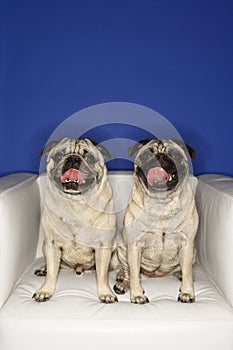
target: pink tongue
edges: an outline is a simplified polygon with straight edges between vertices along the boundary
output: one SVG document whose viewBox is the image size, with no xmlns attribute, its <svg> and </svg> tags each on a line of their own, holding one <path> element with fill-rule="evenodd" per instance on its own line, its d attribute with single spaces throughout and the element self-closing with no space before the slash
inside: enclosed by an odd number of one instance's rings
<svg viewBox="0 0 233 350">
<path fill-rule="evenodd" d="M 67 181 L 78 181 L 81 185 L 84 181 L 84 177 L 82 172 L 76 169 L 72 168 L 71 168 L 65 172 L 61 176 L 61 180 L 64 184 Z"/>
<path fill-rule="evenodd" d="M 147 180 L 149 184 L 149 185 L 153 186 L 155 182 L 164 183 L 169 180 L 169 174 L 161 167 L 155 167 L 150 169 L 147 175 Z"/>
</svg>

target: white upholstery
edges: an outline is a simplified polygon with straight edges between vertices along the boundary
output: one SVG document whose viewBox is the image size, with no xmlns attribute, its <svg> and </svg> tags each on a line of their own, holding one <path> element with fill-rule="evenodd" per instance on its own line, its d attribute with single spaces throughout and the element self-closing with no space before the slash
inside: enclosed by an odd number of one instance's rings
<svg viewBox="0 0 233 350">
<path fill-rule="evenodd" d="M 233 307 L 233 278 L 231 278 L 230 268 L 233 267 L 233 178 L 219 175 L 201 175 L 199 183 L 199 188 L 197 194 L 198 209 L 200 218 L 199 229 L 200 234 L 197 236 L 197 240 L 199 256 L 199 260 L 204 268 L 207 270 L 212 279 L 223 292 Z"/>
<path fill-rule="evenodd" d="M 18 174 L 0 180 L 0 218 L 1 222 L 0 245 L 0 274 L 1 278 L 0 293 L 0 301 L 9 297 L 0 311 L 0 350 L 14 350 L 20 347 L 25 350 L 63 350 L 86 349 L 98 350 L 141 349 L 146 347 L 162 350 L 175 349 L 184 350 L 233 350 L 233 327 L 232 294 L 231 262 L 233 258 L 232 228 L 233 195 L 231 178 L 208 175 L 200 176 L 197 191 L 197 205 L 201 216 L 197 242 L 199 262 L 194 265 L 194 281 L 196 302 L 192 304 L 177 303 L 177 299 L 180 282 L 173 276 L 143 280 L 143 285 L 151 303 L 144 305 L 134 305 L 129 302 L 129 293 L 118 297 L 119 303 L 109 305 L 101 304 L 98 299 L 96 288 L 96 278 L 94 273 L 88 273 L 78 277 L 71 271 L 61 270 L 54 296 L 46 303 L 37 303 L 30 297 L 42 283 L 43 277 L 36 277 L 32 272 L 43 263 L 43 258 L 35 257 L 41 255 L 37 245 L 39 209 L 39 192 L 34 176 Z M 132 175 L 112 175 L 110 179 L 115 193 L 120 195 L 116 205 L 120 213 L 120 221 L 132 183 Z M 27 265 L 28 268 L 13 290 L 11 289 Z M 115 273 L 111 272 L 109 276 L 110 286 L 114 285 Z"/>
<path fill-rule="evenodd" d="M 0 307 L 8 296 L 12 288 L 18 279 L 35 258 L 35 254 L 38 236 L 38 232 L 40 215 L 39 192 L 36 182 L 37 175 L 27 174 L 13 174 L 6 177 L 0 178 L 0 270 Z"/>
</svg>

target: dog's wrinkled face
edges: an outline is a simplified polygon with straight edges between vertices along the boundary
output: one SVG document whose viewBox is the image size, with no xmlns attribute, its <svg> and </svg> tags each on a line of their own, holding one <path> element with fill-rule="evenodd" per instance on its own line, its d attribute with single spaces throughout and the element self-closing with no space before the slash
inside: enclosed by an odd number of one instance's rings
<svg viewBox="0 0 233 350">
<path fill-rule="evenodd" d="M 130 155 L 136 151 L 136 155 L 134 163 L 135 167 L 135 174 L 144 188 L 151 193 L 170 191 L 175 190 L 179 184 L 183 182 L 189 171 L 187 149 L 184 143 L 172 140 L 155 140 L 144 140 L 130 148 Z"/>
<path fill-rule="evenodd" d="M 82 194 L 100 182 L 106 171 L 104 160 L 104 156 L 112 157 L 103 146 L 95 144 L 92 140 L 86 139 L 65 138 L 58 141 L 54 141 L 48 144 L 42 154 L 48 153 L 47 164 L 47 172 L 50 179 L 57 187 L 65 193 L 71 195 L 78 195 Z"/>
</svg>

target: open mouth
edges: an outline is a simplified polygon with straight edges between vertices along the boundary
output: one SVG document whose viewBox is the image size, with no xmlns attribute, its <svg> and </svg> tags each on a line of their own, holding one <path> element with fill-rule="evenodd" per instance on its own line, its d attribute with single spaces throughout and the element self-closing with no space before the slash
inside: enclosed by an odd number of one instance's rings
<svg viewBox="0 0 233 350">
<path fill-rule="evenodd" d="M 167 191 L 170 190 L 175 187 L 178 182 L 178 174 L 176 170 L 171 172 L 170 172 L 162 167 L 157 166 L 157 167 L 150 168 L 146 176 L 148 187 L 153 190 L 163 190 Z"/>
<path fill-rule="evenodd" d="M 85 176 L 83 172 L 75 168 L 71 168 L 62 173 L 61 178 L 62 186 L 64 194 L 65 193 L 73 195 L 77 195 L 80 194 L 88 189 L 95 182 L 95 178 L 94 176 L 86 177 Z"/>
<path fill-rule="evenodd" d="M 167 172 L 166 170 L 161 167 L 154 167 L 149 170 L 147 176 L 147 180 L 149 185 L 152 186 L 156 183 L 160 183 L 162 184 L 172 180 L 172 175 Z"/>
</svg>

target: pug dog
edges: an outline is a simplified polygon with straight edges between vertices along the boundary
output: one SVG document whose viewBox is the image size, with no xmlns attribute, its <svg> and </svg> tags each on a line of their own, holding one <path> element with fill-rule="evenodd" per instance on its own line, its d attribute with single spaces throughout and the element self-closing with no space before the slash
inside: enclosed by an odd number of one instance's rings
<svg viewBox="0 0 233 350">
<path fill-rule="evenodd" d="M 47 301 L 54 293 L 60 267 L 72 268 L 78 274 L 88 270 L 96 270 L 97 278 L 97 290 L 100 301 L 104 303 L 112 303 L 118 300 L 109 287 L 108 280 L 108 269 L 111 256 L 116 227 L 116 216 L 114 211 L 111 188 L 107 178 L 107 173 L 104 158 L 111 158 L 110 154 L 103 146 L 88 139 L 65 138 L 49 143 L 42 152 L 41 156 L 47 153 L 47 183 L 41 222 L 45 236 L 43 250 L 47 264 L 34 272 L 38 275 L 47 276 L 41 288 L 34 293 L 33 299 L 38 302 Z"/>
<path fill-rule="evenodd" d="M 196 183 L 191 181 L 189 174 L 189 158 L 194 159 L 196 151 L 181 141 L 169 139 L 167 140 L 147 139 L 134 144 L 129 150 L 129 157 L 135 155 L 134 168 L 134 183 L 131 195 L 125 214 L 122 241 L 117 250 L 120 267 L 114 289 L 117 294 L 124 294 L 130 287 L 130 298 L 132 303 L 143 304 L 149 301 L 141 285 L 141 277 L 159 277 L 174 274 L 182 281 L 178 301 L 190 304 L 195 301 L 192 273 L 192 266 L 195 260 L 195 254 L 194 239 L 197 231 L 198 219 L 194 196 Z"/>
</svg>

